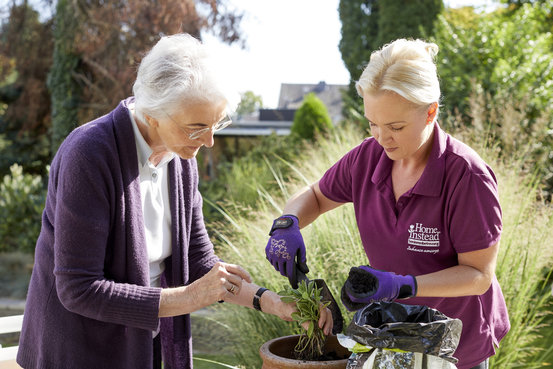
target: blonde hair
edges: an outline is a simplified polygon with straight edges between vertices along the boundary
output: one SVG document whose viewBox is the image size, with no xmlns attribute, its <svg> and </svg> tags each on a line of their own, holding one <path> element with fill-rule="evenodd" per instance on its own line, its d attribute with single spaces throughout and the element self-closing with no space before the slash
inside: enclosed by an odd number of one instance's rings
<svg viewBox="0 0 553 369">
<path fill-rule="evenodd" d="M 398 39 L 384 46 L 371 54 L 370 60 L 356 85 L 357 91 L 362 98 L 364 94 L 376 94 L 383 91 L 393 91 L 418 106 L 427 105 L 434 102 L 439 102 L 441 92 L 435 63 L 434 59 L 438 51 L 438 46 L 433 43 L 428 43 L 422 40 L 416 40 Z"/>
</svg>

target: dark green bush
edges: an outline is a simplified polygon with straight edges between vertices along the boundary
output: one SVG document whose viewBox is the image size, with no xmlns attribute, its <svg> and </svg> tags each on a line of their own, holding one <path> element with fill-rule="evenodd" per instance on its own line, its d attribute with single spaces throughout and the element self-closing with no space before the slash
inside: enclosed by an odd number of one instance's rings
<svg viewBox="0 0 553 369">
<path fill-rule="evenodd" d="M 17 164 L 10 166 L 10 175 L 5 175 L 0 185 L 0 252 L 7 252 L 18 251 L 26 253 L 33 253 L 41 225 L 41 216 L 44 206 L 46 192 L 44 188 L 41 176 L 24 173 L 22 167 Z"/>
<path fill-rule="evenodd" d="M 333 127 L 332 121 L 324 104 L 314 93 L 309 93 L 304 98 L 304 100 L 300 108 L 296 111 L 291 129 L 292 133 L 304 139 L 312 139 L 319 134 L 330 131 Z"/>
</svg>

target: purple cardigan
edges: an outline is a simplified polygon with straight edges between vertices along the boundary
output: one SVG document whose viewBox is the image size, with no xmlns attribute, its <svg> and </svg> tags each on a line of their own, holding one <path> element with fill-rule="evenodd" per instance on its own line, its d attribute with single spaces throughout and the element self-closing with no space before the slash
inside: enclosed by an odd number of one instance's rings
<svg viewBox="0 0 553 369">
<path fill-rule="evenodd" d="M 29 288 L 17 361 L 24 368 L 86 369 L 111 368 L 152 368 L 152 333 L 160 321 L 165 368 L 192 368 L 192 351 L 189 315 L 158 319 L 161 288 L 149 287 L 149 270 L 141 207 L 137 153 L 127 105 L 130 97 L 110 113 L 74 130 L 61 145 L 51 165 L 47 197 L 42 219 L 42 229 L 36 245 L 35 263 Z M 202 200 L 199 190 L 196 159 L 182 160 L 176 158 L 169 163 L 170 198 L 172 221 L 172 256 L 167 260 L 162 282 L 163 286 L 179 286 L 189 284 L 207 273 L 217 261 L 203 221 Z"/>
</svg>

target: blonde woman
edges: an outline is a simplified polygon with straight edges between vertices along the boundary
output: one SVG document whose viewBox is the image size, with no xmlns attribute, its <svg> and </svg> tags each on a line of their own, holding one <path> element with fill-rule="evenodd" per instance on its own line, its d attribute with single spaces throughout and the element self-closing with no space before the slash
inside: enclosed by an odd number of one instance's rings
<svg viewBox="0 0 553 369">
<path fill-rule="evenodd" d="M 357 309 L 370 302 L 401 299 L 401 303 L 429 306 L 463 322 L 462 336 L 455 355 L 459 360 L 458 369 L 488 368 L 488 360 L 510 328 L 507 310 L 495 273 L 502 224 L 496 179 L 492 170 L 471 148 L 444 132 L 437 122 L 440 98 L 440 89 L 434 58 L 438 51 L 437 45 L 419 40 L 399 39 L 374 52 L 355 87 L 364 101 L 365 115 L 369 122 L 372 135 L 350 151 L 325 173 L 321 179 L 297 193 L 286 204 L 283 216 L 275 220 L 266 249 L 267 258 L 279 272 L 295 283 L 295 268 L 306 271 L 305 249 L 300 230 L 322 214 L 348 202 L 353 203 L 362 243 L 368 259 L 359 269 L 379 282 L 374 294 L 361 296 L 350 290 L 343 291 L 343 302 L 350 309 Z"/>
</svg>

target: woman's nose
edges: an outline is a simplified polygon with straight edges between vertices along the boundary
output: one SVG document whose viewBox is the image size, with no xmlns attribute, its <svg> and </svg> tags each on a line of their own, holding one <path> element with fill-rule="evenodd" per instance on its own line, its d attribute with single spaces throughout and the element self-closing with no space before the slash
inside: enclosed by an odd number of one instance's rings
<svg viewBox="0 0 553 369">
<path fill-rule="evenodd" d="M 378 133 L 375 137 L 379 143 L 380 144 L 383 146 L 383 144 L 387 142 L 391 138 L 391 134 L 387 132 L 384 132 L 387 130 L 380 130 Z"/>
<path fill-rule="evenodd" d="M 199 139 L 200 139 L 203 145 L 209 148 L 213 146 L 214 144 L 214 130 L 212 129 L 202 135 Z"/>
</svg>

